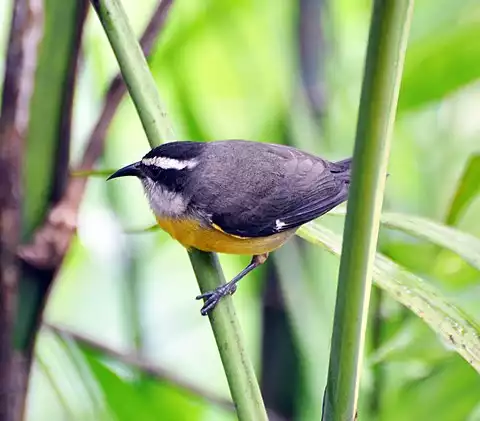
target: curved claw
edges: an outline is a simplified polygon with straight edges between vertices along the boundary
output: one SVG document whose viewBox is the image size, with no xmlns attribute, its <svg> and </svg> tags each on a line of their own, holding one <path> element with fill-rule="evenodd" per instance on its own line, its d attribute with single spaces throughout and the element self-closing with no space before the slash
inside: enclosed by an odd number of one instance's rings
<svg viewBox="0 0 480 421">
<path fill-rule="evenodd" d="M 229 294 L 233 294 L 237 288 L 236 283 L 232 284 L 226 284 L 219 287 L 214 290 L 206 292 L 196 297 L 197 300 L 201 299 L 205 300 L 204 304 L 201 310 L 201 314 L 204 316 L 214 309 L 218 303 L 221 299 L 223 297 Z"/>
<path fill-rule="evenodd" d="M 214 309 L 220 300 L 221 296 L 219 296 L 216 294 L 212 294 L 205 302 L 201 310 L 201 315 L 206 316 L 210 311 Z"/>
<path fill-rule="evenodd" d="M 212 295 L 213 291 L 209 291 L 209 292 L 204 293 L 200 295 L 197 295 L 195 299 L 198 300 L 203 299 L 203 298 L 207 299 Z"/>
</svg>

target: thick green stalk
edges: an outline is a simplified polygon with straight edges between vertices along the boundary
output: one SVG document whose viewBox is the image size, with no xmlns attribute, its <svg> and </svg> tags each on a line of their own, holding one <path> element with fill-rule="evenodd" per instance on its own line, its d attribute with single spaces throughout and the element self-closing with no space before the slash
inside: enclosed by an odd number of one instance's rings
<svg viewBox="0 0 480 421">
<path fill-rule="evenodd" d="M 352 181 L 350 189 L 341 260 L 328 376 L 324 406 L 323 421 L 350 421 L 355 419 L 359 384 L 359 373 L 362 361 L 373 264 L 376 247 L 390 145 L 390 140 L 396 109 L 410 22 L 413 9 L 413 0 L 375 0 L 373 9 L 357 128 L 352 171 Z"/>
<path fill-rule="evenodd" d="M 236 408 L 239 420 L 250 420 L 259 421 L 268 420 L 259 387 L 253 367 L 246 352 L 240 326 L 236 315 L 231 297 L 227 296 L 220 301 L 213 312 L 209 313 L 209 317 L 232 395 Z M 192 250 L 189 255 L 201 289 L 202 293 L 215 289 L 219 285 L 225 282 L 218 259 L 215 254 Z"/>
<path fill-rule="evenodd" d="M 151 146 L 155 146 L 172 137 L 173 133 L 167 115 L 163 109 L 154 81 L 119 0 L 91 0 L 95 8 L 116 56 L 123 76 L 142 123 Z M 248 358 L 238 320 L 235 314 L 231 297 L 222 300 L 210 316 L 210 320 L 231 392 L 240 420 L 268 420 L 252 364 Z M 216 255 L 192 250 L 189 254 L 201 291 L 204 292 L 215 288 L 225 281 Z"/>
<path fill-rule="evenodd" d="M 157 146 L 168 139 L 172 140 L 174 136 L 172 127 L 165 112 L 153 78 L 149 70 L 145 57 L 128 21 L 127 17 L 120 2 L 115 0 L 91 0 L 106 33 L 118 62 L 124 80 L 137 111 L 151 147 Z"/>
</svg>

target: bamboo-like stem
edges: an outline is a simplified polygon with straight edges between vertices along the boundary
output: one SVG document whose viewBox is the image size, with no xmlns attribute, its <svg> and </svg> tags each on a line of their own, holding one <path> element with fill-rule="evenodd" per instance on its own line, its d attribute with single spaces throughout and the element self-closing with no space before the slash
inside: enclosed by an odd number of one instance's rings
<svg viewBox="0 0 480 421">
<path fill-rule="evenodd" d="M 209 313 L 209 317 L 232 395 L 236 408 L 239 420 L 248 420 L 257 421 L 268 420 L 259 387 L 253 367 L 246 352 L 240 326 L 236 315 L 231 296 L 226 296 L 218 303 L 214 311 Z M 215 289 L 219 285 L 225 282 L 217 256 L 213 254 L 192 250 L 189 254 L 202 293 Z"/>
<path fill-rule="evenodd" d="M 374 0 L 373 10 L 359 112 L 352 170 L 352 181 L 350 189 L 341 260 L 328 377 L 324 404 L 323 421 L 350 421 L 355 419 L 359 384 L 359 373 L 362 361 L 373 264 L 376 247 L 390 145 L 390 140 L 396 109 L 410 22 L 414 0 Z"/>
<path fill-rule="evenodd" d="M 105 31 L 118 62 L 124 80 L 137 111 L 151 147 L 157 146 L 168 139 L 173 139 L 173 130 L 164 109 L 153 78 L 149 70 L 145 57 L 128 21 L 127 17 L 119 1 L 109 0 L 91 0 Z"/>
<path fill-rule="evenodd" d="M 173 137 L 173 132 L 160 100 L 154 81 L 119 0 L 91 0 L 118 60 L 120 69 L 138 113 L 150 144 L 153 147 Z M 227 297 L 221 301 L 210 316 L 210 320 L 239 419 L 257 421 L 267 420 L 266 412 L 252 364 L 248 358 L 238 320 L 235 314 L 231 298 Z M 213 289 L 225 281 L 216 255 L 192 250 L 189 254 L 201 292 Z"/>
</svg>

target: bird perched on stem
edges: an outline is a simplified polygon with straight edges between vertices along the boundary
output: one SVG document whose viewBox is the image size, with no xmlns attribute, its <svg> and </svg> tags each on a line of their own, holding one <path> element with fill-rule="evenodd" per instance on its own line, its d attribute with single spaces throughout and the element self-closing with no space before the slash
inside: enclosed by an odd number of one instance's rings
<svg viewBox="0 0 480 421">
<path fill-rule="evenodd" d="M 235 292 L 238 281 L 254 269 L 266 261 L 269 253 L 283 245 L 300 226 L 326 213 L 347 199 L 350 180 L 351 158 L 335 163 L 288 146 L 240 140 L 226 140 L 210 142 L 173 142 L 164 144 L 151 150 L 142 159 L 115 172 L 108 179 L 126 176 L 134 176 L 139 178 L 143 186 L 151 208 L 161 228 L 186 247 L 212 252 L 253 255 L 250 264 L 229 282 L 196 298 L 205 300 L 201 313 L 205 315 L 214 308 L 222 297 Z"/>
</svg>

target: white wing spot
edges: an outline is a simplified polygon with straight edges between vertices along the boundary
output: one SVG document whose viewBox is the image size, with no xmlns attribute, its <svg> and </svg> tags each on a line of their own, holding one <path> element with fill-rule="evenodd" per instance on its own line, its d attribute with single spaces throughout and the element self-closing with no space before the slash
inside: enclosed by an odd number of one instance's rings
<svg viewBox="0 0 480 421">
<path fill-rule="evenodd" d="M 182 170 L 186 168 L 191 169 L 195 168 L 199 163 L 195 160 L 178 160 L 173 158 L 163 157 L 154 157 L 152 158 L 146 158 L 142 160 L 143 164 L 148 166 L 152 165 L 164 169 L 171 169 Z"/>
<path fill-rule="evenodd" d="M 279 219 L 277 219 L 275 223 L 275 229 L 278 231 L 282 229 L 286 224 Z"/>
</svg>

